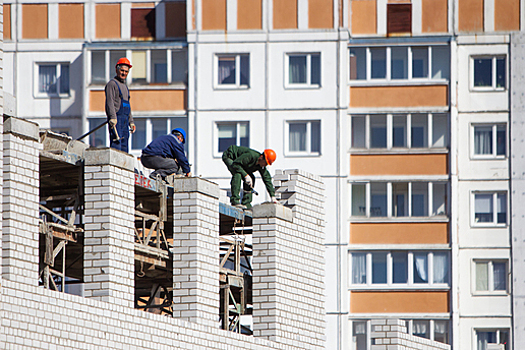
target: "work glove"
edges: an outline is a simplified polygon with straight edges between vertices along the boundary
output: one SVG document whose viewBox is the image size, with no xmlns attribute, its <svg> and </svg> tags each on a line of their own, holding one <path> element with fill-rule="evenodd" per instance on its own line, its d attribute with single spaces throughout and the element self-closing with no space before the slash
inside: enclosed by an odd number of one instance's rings
<svg viewBox="0 0 525 350">
<path fill-rule="evenodd" d="M 134 123 L 130 123 L 129 125 L 130 129 L 130 132 L 133 133 L 136 131 L 136 127 Z"/>
<path fill-rule="evenodd" d="M 117 119 L 115 118 L 110 118 L 109 120 L 109 124 L 111 127 L 115 127 L 117 123 Z"/>
<path fill-rule="evenodd" d="M 271 202 L 277 204 L 279 204 L 278 199 L 277 201 L 276 197 L 271 197 Z"/>
<path fill-rule="evenodd" d="M 245 184 L 251 188 L 253 187 L 253 185 L 252 178 L 248 175 L 246 175 L 244 179 Z"/>
</svg>

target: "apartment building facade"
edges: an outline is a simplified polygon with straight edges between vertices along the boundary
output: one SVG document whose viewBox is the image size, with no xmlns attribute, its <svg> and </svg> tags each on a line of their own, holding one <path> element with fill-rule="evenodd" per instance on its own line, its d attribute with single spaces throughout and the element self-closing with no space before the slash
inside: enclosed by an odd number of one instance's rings
<svg viewBox="0 0 525 350">
<path fill-rule="evenodd" d="M 113 76 L 114 61 L 126 55 L 133 63 L 129 79 L 132 109 L 139 132 L 131 136 L 131 153 L 139 157 L 142 146 L 178 125 L 188 129 L 188 154 L 194 171 L 228 189 L 230 175 L 221 160 L 221 153 L 232 143 L 257 149 L 272 148 L 278 153 L 276 168 L 299 168 L 322 176 L 326 186 L 326 292 L 327 348 L 364 350 L 372 347 L 371 321 L 386 317 L 406 319 L 409 333 L 450 344 L 456 349 L 519 349 L 519 337 L 513 328 L 519 309 L 512 301 L 512 255 L 517 243 L 510 244 L 512 211 L 510 165 L 511 147 L 511 83 L 512 39 L 522 28 L 525 16 L 522 0 L 192 0 L 143 2 L 5 2 L 4 7 L 4 90 L 17 98 L 17 116 L 37 121 L 41 126 L 77 136 L 104 121 L 104 83 Z M 108 142 L 104 128 L 88 138 L 92 146 L 106 146 Z M 259 180 L 256 188 L 264 201 L 264 188 Z"/>
</svg>

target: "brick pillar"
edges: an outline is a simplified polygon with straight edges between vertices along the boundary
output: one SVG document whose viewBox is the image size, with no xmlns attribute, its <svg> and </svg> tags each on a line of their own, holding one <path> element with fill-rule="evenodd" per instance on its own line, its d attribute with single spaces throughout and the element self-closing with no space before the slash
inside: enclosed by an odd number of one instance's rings
<svg viewBox="0 0 525 350">
<path fill-rule="evenodd" d="M 174 220 L 173 277 L 173 317 L 188 321 L 219 328 L 219 307 L 220 299 L 219 288 L 219 189 L 218 185 L 200 178 L 180 178 L 174 180 Z"/>
<path fill-rule="evenodd" d="M 323 216 L 324 186 L 319 177 L 296 170 L 276 171 L 274 179 L 276 191 L 281 197 L 281 203 L 286 205 L 267 203 L 253 207 L 253 316 L 254 336 L 304 349 L 325 349 L 324 265 L 324 221 Z"/>
<path fill-rule="evenodd" d="M 11 117 L 4 122 L 3 146 L 4 153 L 3 164 L 3 219 L 2 224 L 3 228 L 2 241 L 2 272 L 3 278 L 21 283 L 37 286 L 39 269 L 39 152 L 41 148 L 39 141 L 39 130 L 37 124 L 21 119 Z"/>
<path fill-rule="evenodd" d="M 134 307 L 134 174 L 133 157 L 128 154 L 109 148 L 89 149 L 85 151 L 84 183 L 85 205 L 84 273 L 85 289 L 85 296 L 129 307 Z"/>
</svg>

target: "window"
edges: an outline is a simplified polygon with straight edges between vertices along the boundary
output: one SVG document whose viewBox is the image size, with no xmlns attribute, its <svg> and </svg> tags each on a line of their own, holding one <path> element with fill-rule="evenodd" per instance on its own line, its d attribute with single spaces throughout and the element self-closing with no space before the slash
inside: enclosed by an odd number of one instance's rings
<svg viewBox="0 0 525 350">
<path fill-rule="evenodd" d="M 187 130 L 187 119 L 185 116 L 169 118 L 159 117 L 147 117 L 149 118 L 134 116 L 134 122 L 136 126 L 136 132 L 130 135 L 130 153 L 136 156 L 140 156 L 142 149 L 154 139 L 160 136 L 168 133 L 175 128 L 180 127 Z M 89 136 L 89 145 L 96 147 L 109 147 L 109 137 L 107 133 L 107 127 L 103 127 L 98 130 Z M 90 131 L 107 120 L 106 118 L 88 118 Z"/>
<path fill-rule="evenodd" d="M 507 261 L 474 261 L 475 269 L 475 293 L 495 293 L 499 294 L 507 292 Z"/>
<path fill-rule="evenodd" d="M 149 50 L 131 50 L 131 61 L 133 66 L 128 77 L 128 83 L 135 84 L 173 84 L 180 83 L 185 84 L 187 81 L 187 54 L 185 50 L 147 49 Z M 119 58 L 126 57 L 126 50 L 91 50 L 91 84 L 106 84 L 115 74 L 115 65 Z"/>
<path fill-rule="evenodd" d="M 433 46 L 411 46 L 373 47 L 350 47 L 349 52 L 350 57 L 349 64 L 350 81 L 357 82 L 365 80 L 371 81 L 375 80 L 388 81 L 411 80 L 417 81 L 440 80 L 448 80 L 450 63 L 448 46 L 442 45 L 437 45 Z"/>
<path fill-rule="evenodd" d="M 411 4 L 387 4 L 387 30 L 388 34 L 401 33 L 411 33 L 412 15 L 411 17 L 412 11 Z"/>
<path fill-rule="evenodd" d="M 411 148 L 443 148 L 448 147 L 448 114 L 389 114 L 387 115 L 354 115 L 351 120 L 352 136 L 352 148 L 357 149 L 375 149 L 396 150 L 400 148 L 410 149 Z"/>
<path fill-rule="evenodd" d="M 320 121 L 316 120 L 317 121 L 290 121 L 286 123 L 288 136 L 287 138 L 288 144 L 287 148 L 289 155 L 297 155 L 301 154 L 308 155 L 319 155 L 321 145 L 320 138 L 321 136 Z"/>
<path fill-rule="evenodd" d="M 476 330 L 476 337 L 477 345 L 476 350 L 482 350 L 501 349 L 508 350 L 510 349 L 509 342 L 509 330 L 507 329 L 488 330 L 482 329 L 484 330 Z M 490 347 L 490 344 L 495 344 L 502 345 L 502 347 Z"/>
<path fill-rule="evenodd" d="M 473 148 L 473 154 L 475 158 L 504 158 L 506 154 L 507 143 L 506 126 L 505 124 L 495 124 L 491 125 L 472 125 L 474 143 Z"/>
<path fill-rule="evenodd" d="M 69 67 L 69 63 L 37 63 L 38 73 L 38 79 L 36 95 L 40 96 L 57 97 L 55 96 L 65 97 L 69 96 L 70 88 Z"/>
<path fill-rule="evenodd" d="M 474 90 L 504 90 L 506 86 L 506 56 L 495 56 L 493 57 L 472 57 L 473 84 L 472 85 Z"/>
<path fill-rule="evenodd" d="M 351 186 L 351 196 L 352 200 L 351 213 L 352 217 L 386 217 L 390 218 L 403 217 L 427 217 L 447 215 L 447 182 L 443 181 L 435 182 L 387 182 L 353 183 Z"/>
<path fill-rule="evenodd" d="M 287 54 L 287 61 L 288 75 L 287 86 L 306 86 L 319 87 L 321 84 L 321 66 L 320 53 L 310 53 L 306 54 Z"/>
<path fill-rule="evenodd" d="M 393 251 L 391 252 L 356 252 L 351 254 L 351 273 L 350 282 L 353 288 L 360 289 L 374 287 L 380 285 L 394 288 L 401 285 L 417 287 L 425 286 L 444 286 L 449 284 L 449 276 L 448 253 L 439 251 L 429 252 Z"/>
<path fill-rule="evenodd" d="M 437 341 L 442 343 L 449 344 L 449 320 L 445 319 L 405 319 L 406 333 L 424 337 L 431 340 Z M 351 320 L 352 337 L 350 350 L 368 350 L 373 345 L 370 332 L 372 331 L 371 320 L 355 319 L 357 320 Z"/>
<path fill-rule="evenodd" d="M 236 55 L 217 55 L 217 85 L 222 88 L 226 88 L 230 87 L 234 88 L 245 87 L 249 87 L 250 72 L 249 55 L 247 54 L 240 54 Z"/>
<path fill-rule="evenodd" d="M 220 153 L 224 152 L 229 146 L 233 145 L 249 147 L 249 122 L 239 122 L 235 123 L 216 123 L 217 136 L 217 151 Z"/>
<path fill-rule="evenodd" d="M 507 222 L 507 192 L 473 192 L 474 208 L 474 216 L 473 214 L 474 221 L 473 226 L 504 226 Z"/>
</svg>

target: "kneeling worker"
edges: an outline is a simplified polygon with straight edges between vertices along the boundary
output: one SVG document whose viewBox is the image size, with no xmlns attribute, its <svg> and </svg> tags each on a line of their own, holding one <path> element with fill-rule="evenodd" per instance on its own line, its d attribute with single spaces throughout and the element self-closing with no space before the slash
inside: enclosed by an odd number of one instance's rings
<svg viewBox="0 0 525 350">
<path fill-rule="evenodd" d="M 184 147 L 186 136 L 185 131 L 181 128 L 176 128 L 169 134 L 158 137 L 154 140 L 142 150 L 141 161 L 145 168 L 155 169 L 155 171 L 150 174 L 150 178 L 156 179 L 159 174 L 164 181 L 166 176 L 177 173 L 181 169 L 183 174 L 190 178 L 191 175 L 189 163 L 185 154 Z"/>
<path fill-rule="evenodd" d="M 222 154 L 222 159 L 225 164 L 232 175 L 231 184 L 231 196 L 230 201 L 232 206 L 236 206 L 242 208 L 251 208 L 252 194 L 255 178 L 253 173 L 258 170 L 260 174 L 268 192 L 271 197 L 272 202 L 278 203 L 275 197 L 275 191 L 270 174 L 266 168 L 267 165 L 271 165 L 276 160 L 276 154 L 272 149 L 267 149 L 262 153 L 249 148 L 241 146 L 232 145 Z M 242 199 L 242 203 L 239 203 L 240 199 L 240 191 L 241 179 L 244 183 L 243 186 L 244 194 Z"/>
</svg>

